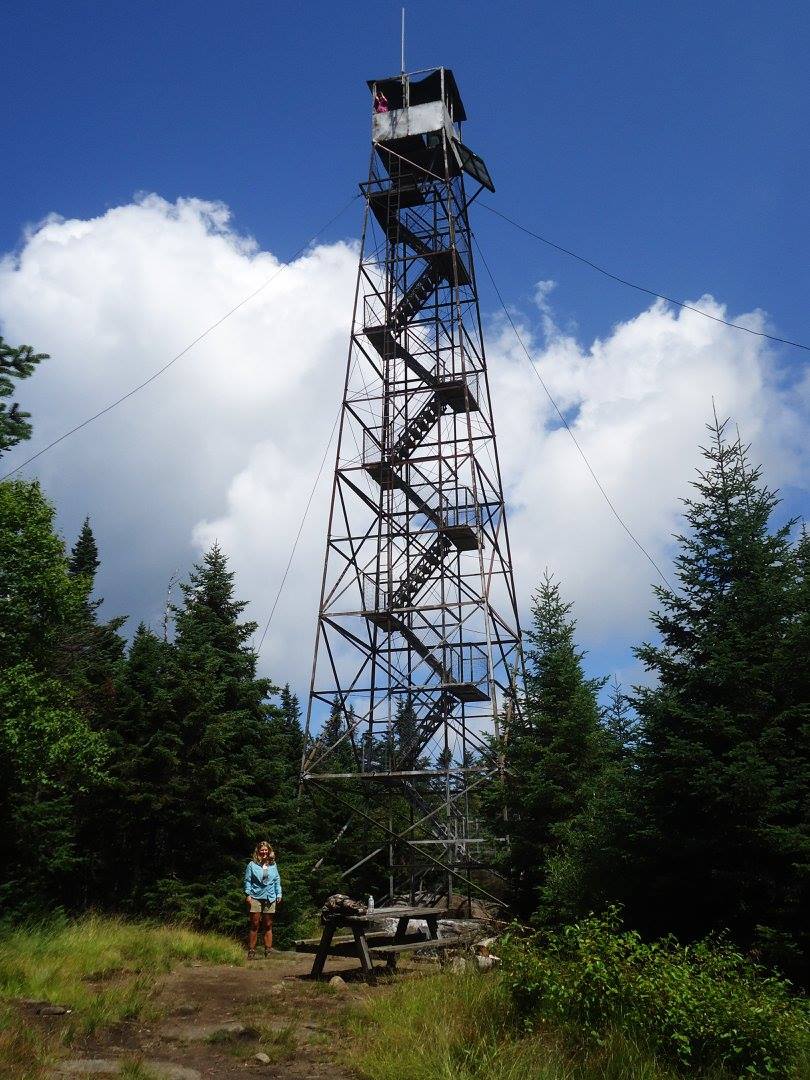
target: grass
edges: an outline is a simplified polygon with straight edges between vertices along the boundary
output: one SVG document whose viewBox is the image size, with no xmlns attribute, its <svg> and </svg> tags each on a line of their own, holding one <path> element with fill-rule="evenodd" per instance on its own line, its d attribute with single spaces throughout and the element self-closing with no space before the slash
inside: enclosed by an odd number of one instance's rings
<svg viewBox="0 0 810 1080">
<path fill-rule="evenodd" d="M 36 1080 L 52 1057 L 27 1013 L 14 1004 L 16 999 L 39 999 L 66 1006 L 72 1012 L 60 1019 L 58 1033 L 46 1043 L 69 1046 L 79 1038 L 129 1020 L 156 1018 L 154 991 L 156 977 L 183 962 L 243 963 L 242 950 L 233 942 L 216 934 L 200 934 L 180 926 L 161 926 L 90 915 L 80 920 L 49 925 L 30 924 L 0 933 L 0 1075 L 14 1076 L 18 1080 Z"/>
<path fill-rule="evenodd" d="M 675 1074 L 656 1063 L 652 1056 L 618 1033 L 612 1034 L 600 1048 L 585 1054 L 571 1052 L 564 1032 L 548 1030 L 523 1031 L 498 978 L 442 974 L 411 980 L 373 998 L 351 1013 L 347 1021 L 347 1064 L 366 1080 L 674 1080 Z"/>
<path fill-rule="evenodd" d="M 261 1050 L 269 1056 L 274 1065 L 290 1059 L 294 1056 L 297 1048 L 294 1025 L 290 1024 L 279 1028 L 272 1028 L 260 1024 L 260 1034 Z"/>
<path fill-rule="evenodd" d="M 129 1059 L 121 1063 L 119 1075 L 124 1080 L 162 1080 L 161 1075 L 157 1072 L 143 1064 L 142 1062 L 136 1059 Z"/>
</svg>

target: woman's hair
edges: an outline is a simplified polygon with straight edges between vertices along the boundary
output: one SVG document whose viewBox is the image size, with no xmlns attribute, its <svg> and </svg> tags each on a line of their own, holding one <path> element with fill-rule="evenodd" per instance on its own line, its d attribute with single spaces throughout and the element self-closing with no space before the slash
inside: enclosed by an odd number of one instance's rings
<svg viewBox="0 0 810 1080">
<path fill-rule="evenodd" d="M 276 857 L 272 846 L 268 840 L 261 840 L 257 841 L 252 855 L 252 860 L 258 864 L 260 863 L 259 849 L 264 845 L 268 846 L 270 856 Z"/>
</svg>

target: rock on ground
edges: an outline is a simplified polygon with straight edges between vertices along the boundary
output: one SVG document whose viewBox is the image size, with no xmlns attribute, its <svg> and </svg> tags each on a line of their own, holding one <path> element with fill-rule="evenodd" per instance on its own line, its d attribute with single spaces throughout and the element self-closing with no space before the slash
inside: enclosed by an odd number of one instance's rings
<svg viewBox="0 0 810 1080">
<path fill-rule="evenodd" d="M 492 970 L 496 967 L 500 960 L 501 959 L 493 955 L 478 955 L 475 959 L 477 968 L 479 972 L 484 973 Z"/>
</svg>

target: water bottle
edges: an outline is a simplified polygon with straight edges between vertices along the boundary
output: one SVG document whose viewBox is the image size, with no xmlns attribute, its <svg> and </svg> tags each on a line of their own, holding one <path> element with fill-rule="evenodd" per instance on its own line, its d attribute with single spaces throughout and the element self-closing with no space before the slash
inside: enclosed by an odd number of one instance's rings
<svg viewBox="0 0 810 1080">
<path fill-rule="evenodd" d="M 367 914 L 371 915 L 374 911 L 374 903 L 373 896 L 370 895 L 368 898 L 367 909 Z"/>
</svg>

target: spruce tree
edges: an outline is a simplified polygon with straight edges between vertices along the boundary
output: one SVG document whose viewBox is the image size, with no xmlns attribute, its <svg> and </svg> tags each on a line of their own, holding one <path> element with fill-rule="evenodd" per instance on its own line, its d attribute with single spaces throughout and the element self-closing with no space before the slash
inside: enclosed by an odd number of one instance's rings
<svg viewBox="0 0 810 1080">
<path fill-rule="evenodd" d="M 756 931 L 757 940 L 763 954 L 806 984 L 808 963 L 810 959 L 810 924 L 805 916 L 810 907 L 810 664 L 807 660 L 810 655 L 810 536 L 804 526 L 794 549 L 794 572 L 791 593 L 791 617 L 782 640 L 777 645 L 775 661 L 779 713 L 764 740 L 764 748 L 772 767 L 775 781 L 771 794 L 770 815 L 763 829 L 765 839 L 777 862 L 777 867 L 790 866 L 789 874 L 774 873 L 775 886 L 768 900 L 768 909 Z"/>
<path fill-rule="evenodd" d="M 604 680 L 585 678 L 582 666 L 583 655 L 574 644 L 575 622 L 570 615 L 572 605 L 562 599 L 559 585 L 546 573 L 533 599 L 532 627 L 528 634 L 526 690 L 522 715 L 513 715 L 504 749 L 507 778 L 502 791 L 509 817 L 508 830 L 511 842 L 511 871 L 516 909 L 526 919 L 537 910 L 550 859 L 560 845 L 563 827 L 581 810 L 587 798 L 588 785 L 603 762 L 605 752 L 597 696 Z"/>
<path fill-rule="evenodd" d="M 402 769 L 416 770 L 426 767 L 426 758 L 419 753 L 420 727 L 419 720 L 410 695 L 397 701 L 394 713 L 392 727 L 393 744 L 392 749 L 395 766 Z"/>
<path fill-rule="evenodd" d="M 221 548 L 216 543 L 191 572 L 189 582 L 180 584 L 184 603 L 173 608 L 175 619 L 175 705 L 182 717 L 186 744 L 195 776 L 196 791 L 189 802 L 189 834 L 177 861 L 188 871 L 199 865 L 204 847 L 208 852 L 207 862 L 227 867 L 250 845 L 251 839 L 264 820 L 265 797 L 259 778 L 265 766 L 266 700 L 273 688 L 269 679 L 256 679 L 256 656 L 248 644 L 257 624 L 239 621 L 248 602 L 234 599 L 233 577 Z"/>
<path fill-rule="evenodd" d="M 770 522 L 778 500 L 748 459 L 748 448 L 726 436 L 726 425 L 714 419 L 703 455 L 707 463 L 693 485 L 697 495 L 684 501 L 688 530 L 678 538 L 679 552 L 675 562 L 680 589 L 656 588 L 660 610 L 652 618 L 660 640 L 637 648 L 637 655 L 657 680 L 654 686 L 637 688 L 634 701 L 642 725 L 637 761 L 638 777 L 636 894 L 631 906 L 636 922 L 651 932 L 674 931 L 688 938 L 728 926 L 743 944 L 763 935 L 798 935 L 798 904 L 807 887 L 807 763 L 806 598 L 802 601 L 800 564 L 805 548 L 791 549 L 789 523 L 775 529 Z"/>
<path fill-rule="evenodd" d="M 87 576 L 93 581 L 99 565 L 99 558 L 98 549 L 88 517 L 86 517 L 76 541 L 72 547 L 69 562 L 69 569 L 72 574 L 83 574 Z"/>
<path fill-rule="evenodd" d="M 96 901 L 129 911 L 140 912 L 156 882 L 170 878 L 175 872 L 177 837 L 189 826 L 188 813 L 193 777 L 187 768 L 188 750 L 182 719 L 175 707 L 174 694 L 175 676 L 173 647 L 141 623 L 135 633 L 118 686 L 116 706 L 109 720 L 108 735 L 112 748 L 110 764 L 111 786 L 94 814 L 88 814 L 88 828 L 98 853 L 94 883 Z M 126 850 L 126 860 L 121 859 L 121 850 Z"/>
<path fill-rule="evenodd" d="M 638 721 L 634 714 L 630 700 L 615 676 L 610 686 L 610 695 L 602 713 L 603 724 L 608 735 L 608 748 L 621 757 L 628 755 L 636 748 L 638 733 Z"/>
<path fill-rule="evenodd" d="M 25 345 L 14 347 L 10 345 L 0 335 L 0 455 L 20 442 L 30 438 L 32 428 L 29 422 L 30 414 L 20 410 L 18 404 L 14 401 L 9 408 L 2 399 L 10 397 L 14 390 L 13 378 L 19 380 L 29 377 L 40 362 L 49 358 L 47 354 L 36 354 L 31 346 Z"/>
<path fill-rule="evenodd" d="M 312 749 L 312 758 L 317 759 L 330 747 L 337 745 L 326 760 L 329 773 L 351 773 L 359 771 L 355 748 L 358 744 L 357 735 L 352 739 L 352 731 L 356 724 L 356 718 L 350 706 L 347 710 L 336 695 L 317 739 Z M 357 785 L 351 781 L 333 781 L 326 787 L 308 785 L 306 790 L 314 811 L 315 829 L 313 839 L 321 849 L 321 853 L 326 850 L 350 814 L 352 805 L 356 803 L 358 792 Z M 363 747 L 364 752 L 368 752 L 368 747 Z"/>
<path fill-rule="evenodd" d="M 304 745 L 304 735 L 301 723 L 302 712 L 298 698 L 287 682 L 281 690 L 279 703 L 280 717 L 283 729 L 289 741 L 287 749 L 287 755 L 294 772 L 299 772 Z"/>
<path fill-rule="evenodd" d="M 269 679 L 257 677 L 256 656 L 249 643 L 257 625 L 240 620 L 247 602 L 234 598 L 233 576 L 222 550 L 215 543 L 181 586 L 182 603 L 173 607 L 175 629 L 166 682 L 179 748 L 179 759 L 170 784 L 177 794 L 173 802 L 168 857 L 170 872 L 154 883 L 147 901 L 153 909 L 196 919 L 206 925 L 240 927 L 244 913 L 240 901 L 241 873 L 258 836 L 268 837 L 275 846 L 283 873 L 291 853 L 299 854 L 304 845 L 295 805 L 302 736 L 291 727 L 290 699 L 286 713 L 268 700 L 277 691 Z M 281 917 L 293 909 L 285 904 Z"/>
<path fill-rule="evenodd" d="M 99 551 L 87 516 L 68 559 L 68 569 L 71 575 L 83 579 L 86 592 L 83 614 L 77 621 L 69 641 L 70 663 L 84 710 L 93 726 L 105 730 L 115 709 L 117 689 L 123 671 L 125 643 L 119 632 L 126 621 L 127 616 L 117 616 L 105 621 L 99 619 L 99 611 L 103 602 L 102 598 L 92 596 L 96 573 L 100 564 Z"/>
</svg>

